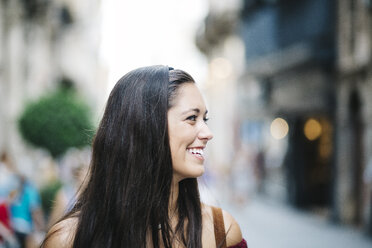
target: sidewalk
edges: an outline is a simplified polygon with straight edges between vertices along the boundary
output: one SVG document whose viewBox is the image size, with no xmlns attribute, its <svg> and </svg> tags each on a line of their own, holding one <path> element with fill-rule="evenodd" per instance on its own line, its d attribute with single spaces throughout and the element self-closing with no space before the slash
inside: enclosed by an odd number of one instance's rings
<svg viewBox="0 0 372 248">
<path fill-rule="evenodd" d="M 362 231 L 353 229 L 350 227 L 330 224 L 327 220 L 313 214 L 297 210 L 278 202 L 260 197 L 255 197 L 247 204 L 241 207 L 233 204 L 229 199 L 229 194 L 223 190 L 218 190 L 217 204 L 233 215 L 241 227 L 244 238 L 247 240 L 249 248 L 351 248 L 372 248 L 372 239 L 366 237 Z M 214 191 L 213 195 L 217 195 L 215 190 L 211 190 Z M 202 196 L 206 194 L 206 192 L 202 192 Z"/>
</svg>

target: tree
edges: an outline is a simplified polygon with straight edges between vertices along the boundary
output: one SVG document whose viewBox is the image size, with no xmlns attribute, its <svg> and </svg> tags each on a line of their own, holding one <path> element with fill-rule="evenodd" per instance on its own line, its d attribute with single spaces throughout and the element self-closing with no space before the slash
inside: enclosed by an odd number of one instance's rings
<svg viewBox="0 0 372 248">
<path fill-rule="evenodd" d="M 84 102 L 80 100 L 72 87 L 60 87 L 60 88 L 53 93 L 43 96 L 37 101 L 28 103 L 25 108 L 18 121 L 19 130 L 23 138 L 29 143 L 37 147 L 43 148 L 49 151 L 51 155 L 55 158 L 59 157 L 65 153 L 70 147 L 82 147 L 90 145 L 94 132 L 92 122 L 90 109 Z"/>
</svg>

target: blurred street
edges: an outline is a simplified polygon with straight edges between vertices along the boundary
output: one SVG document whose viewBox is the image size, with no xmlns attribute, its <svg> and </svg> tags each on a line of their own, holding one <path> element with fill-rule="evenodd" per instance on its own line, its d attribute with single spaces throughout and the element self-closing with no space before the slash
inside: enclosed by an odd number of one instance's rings
<svg viewBox="0 0 372 248">
<path fill-rule="evenodd" d="M 250 248 L 270 248 L 275 247 L 298 248 L 312 248 L 316 247 L 333 248 L 372 248 L 372 240 L 364 235 L 362 231 L 354 229 L 350 227 L 339 225 L 333 225 L 325 219 L 312 213 L 300 211 L 283 204 L 277 201 L 260 196 L 255 197 L 245 204 L 240 206 L 230 200 L 228 191 L 223 190 L 219 190 L 219 195 L 213 194 L 217 200 L 216 204 L 220 206 L 225 210 L 232 214 L 239 224 L 242 230 L 243 236 L 247 241 Z"/>
<path fill-rule="evenodd" d="M 72 208 L 76 194 L 91 162 L 92 151 L 91 142 L 97 129 L 110 92 L 119 78 L 134 68 L 153 65 L 166 65 L 189 72 L 201 91 L 208 109 L 208 127 L 215 136 L 204 151 L 206 171 L 199 181 L 201 199 L 205 203 L 221 207 L 231 213 L 239 223 L 250 248 L 304 248 L 309 247 L 372 248 L 372 0 L 238 0 L 226 1 L 208 0 L 160 1 L 138 0 L 56 0 L 0 1 L 0 247 L 19 247 L 18 243 L 27 243 L 28 248 L 39 247 L 42 237 L 57 220 Z M 339 219 L 341 223 L 330 223 L 328 215 Z M 184 137 L 196 138 L 185 131 Z M 132 120 L 124 114 L 125 122 Z"/>
</svg>

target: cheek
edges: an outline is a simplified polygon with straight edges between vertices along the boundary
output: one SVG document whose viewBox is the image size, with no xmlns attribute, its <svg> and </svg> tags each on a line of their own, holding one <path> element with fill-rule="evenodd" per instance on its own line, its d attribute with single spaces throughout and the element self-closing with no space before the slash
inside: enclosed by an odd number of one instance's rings
<svg viewBox="0 0 372 248">
<path fill-rule="evenodd" d="M 172 153 L 178 153 L 182 151 L 186 151 L 187 146 L 191 143 L 189 134 L 188 136 L 185 130 L 177 130 L 179 131 L 170 133 L 170 138 L 169 138 L 171 150 Z"/>
<path fill-rule="evenodd" d="M 170 144 L 171 152 L 172 162 L 174 165 L 175 166 L 182 164 L 185 159 L 187 151 L 186 149 L 187 145 L 186 145 L 181 142 L 174 141 Z"/>
<path fill-rule="evenodd" d="M 170 141 L 171 155 L 172 159 L 173 169 L 177 172 L 183 171 L 186 166 L 187 156 L 187 151 L 186 149 L 188 145 L 188 142 L 184 142 L 186 141 L 180 137 L 173 137 Z"/>
<path fill-rule="evenodd" d="M 172 162 L 174 170 L 175 169 L 180 166 L 180 162 L 183 160 L 182 156 L 182 147 L 176 137 L 172 136 L 169 141 L 171 154 Z"/>
</svg>

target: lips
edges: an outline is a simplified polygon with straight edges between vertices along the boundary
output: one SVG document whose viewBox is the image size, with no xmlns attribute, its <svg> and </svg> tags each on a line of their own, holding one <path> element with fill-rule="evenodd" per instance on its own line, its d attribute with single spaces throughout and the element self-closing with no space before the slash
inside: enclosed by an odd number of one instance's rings
<svg viewBox="0 0 372 248">
<path fill-rule="evenodd" d="M 204 150 L 203 152 L 204 147 L 194 147 L 192 148 L 187 148 L 187 150 L 188 152 L 196 157 L 201 160 L 204 160 L 204 155 L 203 157 L 204 152 Z"/>
</svg>

